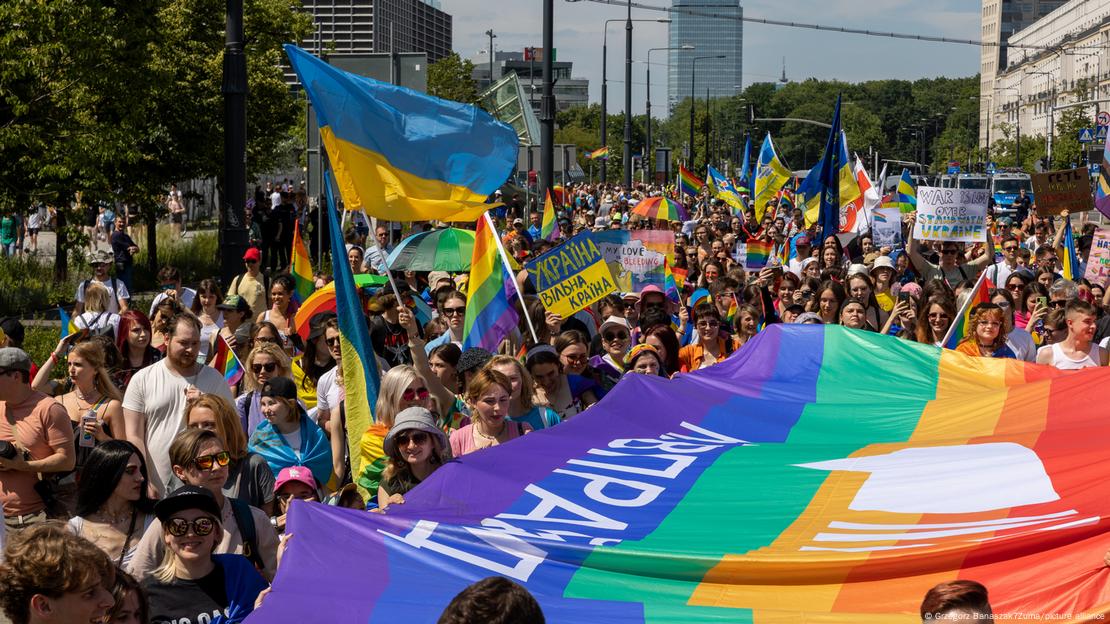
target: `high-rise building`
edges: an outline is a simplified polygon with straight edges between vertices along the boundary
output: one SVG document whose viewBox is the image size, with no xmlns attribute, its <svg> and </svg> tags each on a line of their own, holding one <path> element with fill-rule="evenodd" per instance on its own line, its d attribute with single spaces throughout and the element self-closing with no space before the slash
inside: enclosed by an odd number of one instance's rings
<svg viewBox="0 0 1110 624">
<path fill-rule="evenodd" d="M 695 51 L 670 50 L 669 55 L 668 103 L 671 109 L 682 99 L 690 97 L 692 61 L 694 57 L 724 55 L 721 59 L 710 58 L 698 60 L 693 93 L 704 98 L 708 87 L 710 97 L 734 96 L 740 89 L 742 76 L 743 10 L 738 0 L 673 0 L 670 16 L 668 48 L 678 48 L 684 45 L 695 45 Z"/>
<path fill-rule="evenodd" d="M 517 74 L 526 99 L 535 113 L 539 115 L 543 80 L 542 68 L 543 62 L 543 47 L 530 47 L 520 51 L 509 51 L 495 50 L 493 69 L 493 81 L 490 80 L 490 67 L 487 54 L 482 54 L 472 59 L 474 66 L 472 75 L 480 92 L 485 91 L 491 85 L 510 73 Z M 556 81 L 553 90 L 555 96 L 557 111 L 564 111 L 572 107 L 588 105 L 588 79 L 572 76 L 573 64 L 569 61 L 557 61 L 557 53 L 552 61 L 553 77 Z"/>
<path fill-rule="evenodd" d="M 442 11 L 437 0 L 302 0 L 303 9 L 313 15 L 315 22 L 315 33 L 302 45 L 314 54 L 329 52 L 344 54 L 356 53 L 425 52 L 430 63 L 451 54 L 452 48 L 452 16 Z"/>
<path fill-rule="evenodd" d="M 1068 0 L 982 0 L 981 21 L 981 64 L 980 141 L 985 142 L 988 123 L 988 112 L 998 76 L 1003 73 L 1008 65 L 1009 51 L 1006 44 L 1012 35 L 1028 26 L 1064 4 Z"/>
</svg>

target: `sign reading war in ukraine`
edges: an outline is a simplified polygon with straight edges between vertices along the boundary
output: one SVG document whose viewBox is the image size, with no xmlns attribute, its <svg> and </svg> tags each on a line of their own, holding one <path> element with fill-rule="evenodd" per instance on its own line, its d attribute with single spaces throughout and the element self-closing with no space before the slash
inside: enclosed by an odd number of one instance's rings
<svg viewBox="0 0 1110 624">
<path fill-rule="evenodd" d="M 984 189 L 963 189 L 932 187 L 917 187 L 917 216 L 912 237 L 919 240 L 971 242 L 984 242 L 986 229 L 985 225 L 989 196 L 989 191 Z"/>
<path fill-rule="evenodd" d="M 545 309 L 566 318 L 616 290 L 615 282 L 602 254 L 589 232 L 583 232 L 525 265 Z"/>
</svg>

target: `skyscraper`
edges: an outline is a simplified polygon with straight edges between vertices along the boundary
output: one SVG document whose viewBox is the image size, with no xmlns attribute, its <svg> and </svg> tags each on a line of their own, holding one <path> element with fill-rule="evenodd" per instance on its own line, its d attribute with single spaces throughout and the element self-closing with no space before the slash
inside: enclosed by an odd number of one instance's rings
<svg viewBox="0 0 1110 624">
<path fill-rule="evenodd" d="M 304 43 L 304 47 L 315 54 L 328 50 L 341 54 L 359 53 L 426 52 L 430 63 L 450 54 L 452 47 L 452 16 L 440 10 L 438 0 L 302 0 L 303 9 L 314 16 L 316 32 Z"/>
<path fill-rule="evenodd" d="M 699 97 L 704 97 L 708 86 L 710 97 L 734 96 L 742 82 L 742 54 L 743 26 L 740 20 L 743 10 L 738 0 L 672 0 L 671 22 L 669 26 L 669 47 L 676 48 L 689 44 L 696 47 L 694 52 L 673 50 L 669 52 L 669 67 L 668 104 L 672 108 L 682 99 L 690 97 L 692 57 L 724 55 L 723 59 L 704 59 L 698 61 L 693 92 Z"/>
</svg>

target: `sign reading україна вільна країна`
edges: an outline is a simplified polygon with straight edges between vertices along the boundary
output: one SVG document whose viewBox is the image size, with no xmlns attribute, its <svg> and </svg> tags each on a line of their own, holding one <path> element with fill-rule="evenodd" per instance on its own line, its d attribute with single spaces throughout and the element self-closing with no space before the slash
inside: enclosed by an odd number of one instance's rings
<svg viewBox="0 0 1110 624">
<path fill-rule="evenodd" d="M 616 290 L 615 281 L 603 256 L 589 232 L 583 232 L 525 265 L 545 309 L 566 318 Z"/>
<path fill-rule="evenodd" d="M 912 237 L 921 240 L 971 242 L 985 242 L 985 225 L 989 196 L 989 191 L 982 189 L 962 189 L 931 187 L 918 187 L 917 192 L 917 216 Z"/>
</svg>

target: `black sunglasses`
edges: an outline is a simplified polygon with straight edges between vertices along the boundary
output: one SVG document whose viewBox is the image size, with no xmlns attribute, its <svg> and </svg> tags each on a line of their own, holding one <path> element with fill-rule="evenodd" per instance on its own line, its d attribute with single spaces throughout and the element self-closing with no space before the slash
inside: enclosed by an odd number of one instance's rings
<svg viewBox="0 0 1110 624">
<path fill-rule="evenodd" d="M 172 535 L 176 537 L 182 537 L 186 535 L 190 527 L 191 527 L 195 535 L 202 537 L 209 535 L 214 531 L 216 525 L 216 521 L 209 517 L 201 517 L 190 521 L 180 518 L 172 518 L 164 525 L 167 531 Z"/>
<path fill-rule="evenodd" d="M 271 362 L 269 363 L 257 363 L 253 364 L 252 369 L 256 375 L 260 373 L 264 370 L 269 373 L 273 373 L 277 367 L 276 363 Z"/>
</svg>

